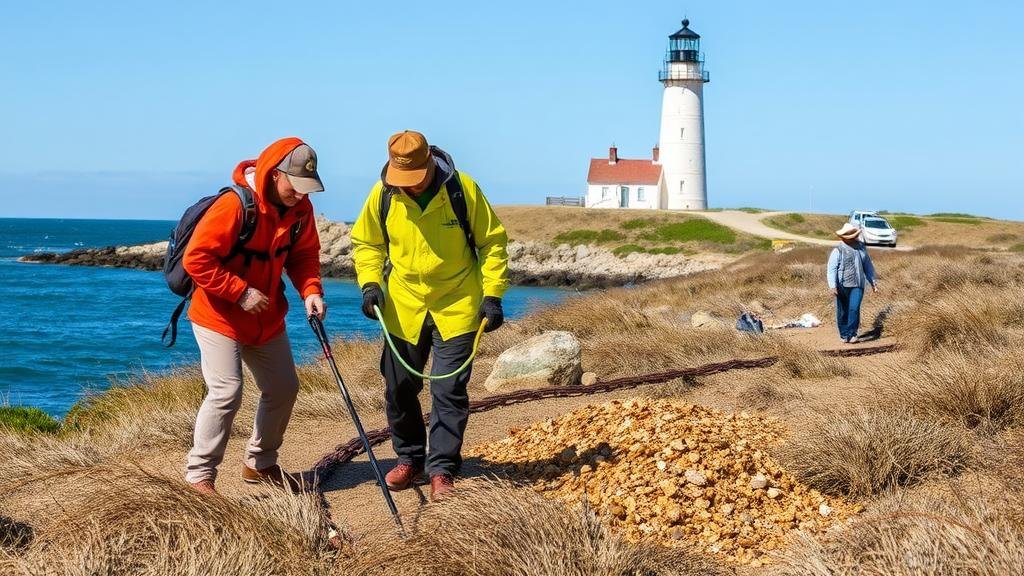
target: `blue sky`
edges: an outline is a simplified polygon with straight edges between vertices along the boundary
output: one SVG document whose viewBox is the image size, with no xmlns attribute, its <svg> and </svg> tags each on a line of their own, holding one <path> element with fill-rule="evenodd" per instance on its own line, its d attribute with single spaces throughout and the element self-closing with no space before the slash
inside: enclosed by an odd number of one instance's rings
<svg viewBox="0 0 1024 576">
<path fill-rule="evenodd" d="M 0 22 L 0 174 L 3 217 L 176 218 L 189 203 L 226 183 L 235 164 L 281 135 L 299 135 L 317 149 L 327 191 L 313 198 L 318 210 L 335 219 L 353 219 L 386 157 L 385 138 L 394 131 L 416 128 L 453 155 L 458 166 L 477 177 L 494 204 L 539 204 L 548 195 L 582 195 L 589 157 L 603 156 L 614 141 L 623 157 L 646 157 L 658 137 L 661 91 L 657 76 L 668 38 L 685 14 L 701 35 L 712 82 L 704 90 L 709 201 L 712 206 L 752 206 L 825 212 L 872 208 L 918 212 L 959 211 L 1024 220 L 1024 73 L 1023 7 L 1015 2 L 602 2 L 462 2 L 36 2 L 8 5 Z"/>
</svg>

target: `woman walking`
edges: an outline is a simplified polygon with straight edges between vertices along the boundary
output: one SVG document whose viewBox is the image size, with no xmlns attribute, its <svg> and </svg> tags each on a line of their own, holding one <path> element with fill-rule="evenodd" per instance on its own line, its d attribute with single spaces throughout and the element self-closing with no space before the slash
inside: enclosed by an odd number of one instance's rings
<svg viewBox="0 0 1024 576">
<path fill-rule="evenodd" d="M 847 222 L 835 233 L 841 240 L 831 252 L 828 260 L 827 271 L 827 279 L 828 285 L 836 299 L 837 323 L 840 339 L 846 343 L 855 343 L 859 341 L 857 335 L 860 319 L 860 309 L 865 285 L 870 284 L 874 293 L 878 291 L 875 270 L 865 245 L 859 239 L 861 232 L 859 228 Z"/>
</svg>

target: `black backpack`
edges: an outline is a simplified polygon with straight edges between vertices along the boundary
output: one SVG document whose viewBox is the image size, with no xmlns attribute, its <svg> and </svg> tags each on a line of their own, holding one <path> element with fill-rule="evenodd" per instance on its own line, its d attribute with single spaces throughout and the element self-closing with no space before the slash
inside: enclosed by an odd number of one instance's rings
<svg viewBox="0 0 1024 576">
<path fill-rule="evenodd" d="M 451 207 L 462 230 L 474 259 L 478 259 L 477 247 L 471 225 L 468 216 L 468 209 L 463 188 L 457 170 L 445 184 Z M 400 193 L 397 188 L 384 184 L 384 189 L 382 190 L 379 214 L 384 241 L 385 249 L 389 251 L 389 236 L 386 224 L 393 195 Z M 385 279 L 390 269 L 390 259 L 385 261 Z"/>
<path fill-rule="evenodd" d="M 184 269 L 182 262 L 183 255 L 198 223 L 215 201 L 225 194 L 233 192 L 239 197 L 243 214 L 242 223 L 238 237 L 229 254 L 222 261 L 226 263 L 239 254 L 245 257 L 244 263 L 247 268 L 253 258 L 264 260 L 269 259 L 269 253 L 247 249 L 245 245 L 252 237 L 256 229 L 258 212 L 252 192 L 247 187 L 233 185 L 222 189 L 216 194 L 202 198 L 187 209 L 170 234 L 167 250 L 164 257 L 163 273 L 169 289 L 183 298 L 172 314 L 169 322 L 162 333 L 161 342 L 165 341 L 170 332 L 170 341 L 166 343 L 166 347 L 172 347 L 176 340 L 178 320 L 194 290 L 194 282 Z M 277 249 L 278 254 L 290 249 L 300 230 L 300 221 L 292 226 L 289 245 Z"/>
</svg>

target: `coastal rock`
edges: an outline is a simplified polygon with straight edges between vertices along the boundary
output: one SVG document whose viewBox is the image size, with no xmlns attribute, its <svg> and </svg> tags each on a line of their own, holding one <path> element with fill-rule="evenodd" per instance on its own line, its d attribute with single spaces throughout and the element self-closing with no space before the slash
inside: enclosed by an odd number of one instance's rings
<svg viewBox="0 0 1024 576">
<path fill-rule="evenodd" d="M 601 246 L 560 244 L 556 246 L 544 242 L 511 240 L 508 246 L 510 279 L 513 284 L 527 286 L 570 286 L 580 290 L 630 285 L 658 279 L 680 276 L 720 267 L 724 259 L 706 255 L 699 258 L 681 255 L 633 253 L 622 259 Z M 62 253 L 43 253 L 24 256 L 22 261 L 77 265 L 121 267 L 160 271 L 167 243 L 163 241 L 140 245 L 85 249 Z M 321 215 L 316 218 L 321 244 L 321 272 L 326 277 L 354 277 L 352 256 L 351 227 L 343 222 L 332 221 Z"/>
<path fill-rule="evenodd" d="M 532 338 L 503 352 L 498 358 L 491 373 L 484 384 L 487 390 L 494 391 L 514 384 L 518 386 L 572 386 L 580 384 L 582 374 L 580 342 L 572 333 L 559 331 L 551 331 Z"/>
</svg>

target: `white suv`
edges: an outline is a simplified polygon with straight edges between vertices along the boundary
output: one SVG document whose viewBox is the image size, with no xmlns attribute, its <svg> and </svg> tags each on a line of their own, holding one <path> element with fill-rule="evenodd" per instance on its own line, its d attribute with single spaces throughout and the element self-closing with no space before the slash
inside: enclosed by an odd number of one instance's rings
<svg viewBox="0 0 1024 576">
<path fill-rule="evenodd" d="M 862 240 L 865 244 L 872 245 L 883 245 L 894 247 L 897 245 L 897 231 L 882 217 L 875 212 L 859 211 L 855 211 L 851 213 L 849 222 L 861 228 L 862 232 Z"/>
</svg>

